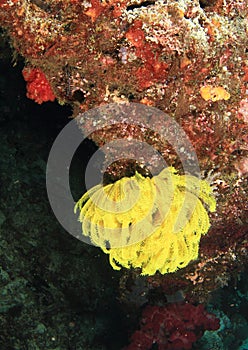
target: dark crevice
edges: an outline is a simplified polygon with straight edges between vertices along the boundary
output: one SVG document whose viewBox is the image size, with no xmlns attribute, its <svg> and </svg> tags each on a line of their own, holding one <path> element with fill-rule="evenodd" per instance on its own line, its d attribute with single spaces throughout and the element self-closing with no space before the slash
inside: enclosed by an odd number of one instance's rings
<svg viewBox="0 0 248 350">
<path fill-rule="evenodd" d="M 148 1 L 144 1 L 139 4 L 134 4 L 127 6 L 127 11 L 131 11 L 135 9 L 138 9 L 143 7 L 147 7 L 155 4 L 155 1 L 151 1 L 147 0 Z"/>
<path fill-rule="evenodd" d="M 208 7 L 214 6 L 216 2 L 216 0 L 199 0 L 199 4 L 202 9 L 204 9 Z"/>
</svg>

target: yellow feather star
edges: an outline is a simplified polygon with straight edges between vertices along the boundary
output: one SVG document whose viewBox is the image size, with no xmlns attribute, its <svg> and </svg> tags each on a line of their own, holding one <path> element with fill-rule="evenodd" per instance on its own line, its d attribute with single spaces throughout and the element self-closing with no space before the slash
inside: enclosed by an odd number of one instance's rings
<svg viewBox="0 0 248 350">
<path fill-rule="evenodd" d="M 209 216 L 203 204 L 208 206 L 211 213 L 216 207 L 216 202 L 209 184 L 205 181 L 190 175 L 178 175 L 173 166 L 163 170 L 158 175 L 151 178 L 145 177 L 138 173 L 129 178 L 125 177 L 107 186 L 97 185 L 84 194 L 75 206 L 75 211 L 80 210 L 79 220 L 82 224 L 83 235 L 90 237 L 92 243 L 100 247 L 105 253 L 109 254 L 110 263 L 113 268 L 119 270 L 122 266 L 126 268 L 140 268 L 143 275 L 153 275 L 158 271 L 163 274 L 175 271 L 188 265 L 191 260 L 197 259 L 201 235 L 206 234 L 210 226 Z"/>
</svg>

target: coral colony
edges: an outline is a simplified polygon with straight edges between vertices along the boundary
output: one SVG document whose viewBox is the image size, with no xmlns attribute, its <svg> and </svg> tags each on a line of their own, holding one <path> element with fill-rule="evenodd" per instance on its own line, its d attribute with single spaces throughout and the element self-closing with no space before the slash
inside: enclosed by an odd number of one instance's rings
<svg viewBox="0 0 248 350">
<path fill-rule="evenodd" d="M 100 203 L 102 194 L 97 186 L 83 196 L 75 206 L 79 210 L 84 234 L 88 236 L 108 254 L 113 268 L 123 270 L 123 276 L 129 275 L 133 282 L 142 274 L 146 276 L 150 289 L 158 288 L 168 295 L 183 290 L 185 298 L 181 303 L 147 306 L 143 311 L 140 328 L 132 337 L 128 349 L 151 349 L 154 343 L 160 349 L 190 349 L 193 343 L 202 336 L 204 330 L 218 329 L 218 322 L 214 315 L 207 313 L 202 305 L 192 305 L 206 302 L 210 292 L 223 285 L 222 279 L 236 278 L 247 263 L 248 231 L 247 177 L 248 173 L 248 1 L 188 0 L 173 1 L 109 0 L 62 0 L 0 0 L 0 23 L 9 37 L 13 50 L 25 58 L 24 78 L 27 83 L 27 97 L 38 103 L 57 100 L 60 104 L 71 104 L 74 117 L 92 108 L 111 103 L 133 102 L 160 109 L 176 121 L 187 134 L 197 155 L 204 180 L 199 180 L 192 175 L 191 185 L 198 182 L 200 193 L 194 193 L 194 186 L 187 187 L 177 158 L 170 146 L 164 144 L 157 133 L 134 125 L 116 124 L 92 133 L 90 137 L 99 147 L 120 136 L 127 140 L 136 139 L 147 143 L 157 149 L 171 167 L 153 177 L 148 176 L 143 168 L 134 161 L 124 160 L 111 165 L 106 170 L 106 184 L 104 192 L 117 204 L 122 195 L 124 186 L 128 188 L 138 187 L 142 190 L 140 200 L 137 204 L 137 215 L 131 209 L 128 213 L 129 217 L 107 214 L 96 207 L 88 195 L 94 195 Z M 166 181 L 168 171 L 175 181 L 175 195 L 165 221 L 159 223 L 160 197 L 145 226 L 155 222 L 156 230 L 150 235 L 143 237 L 146 233 L 133 225 L 136 219 L 145 216 L 154 188 L 171 193 Z M 185 193 L 189 194 L 196 204 L 186 226 L 176 235 L 170 232 L 178 212 L 178 204 Z M 110 240 L 108 228 L 115 228 L 127 244 L 132 234 L 143 238 L 124 247 L 106 247 L 106 241 Z M 83 122 L 86 132 L 95 121 L 86 118 Z M 163 120 L 156 120 L 158 131 L 163 125 Z M 126 279 L 122 277 L 121 282 L 123 288 Z M 206 204 L 212 213 L 208 213 Z"/>
<path fill-rule="evenodd" d="M 134 332 L 131 339 L 131 343 L 125 350 L 139 350 L 137 349 L 147 350 L 151 349 L 152 344 L 158 344 L 158 349 L 161 350 L 167 349 L 171 350 L 180 349 L 191 349 L 194 342 L 202 336 L 204 330 L 215 330 L 219 328 L 219 322 L 215 315 L 214 315 L 205 311 L 202 304 L 195 306 L 189 303 L 176 303 L 172 304 L 169 304 L 164 307 L 154 306 L 147 306 L 142 315 L 141 322 L 141 326 L 140 330 Z"/>
</svg>

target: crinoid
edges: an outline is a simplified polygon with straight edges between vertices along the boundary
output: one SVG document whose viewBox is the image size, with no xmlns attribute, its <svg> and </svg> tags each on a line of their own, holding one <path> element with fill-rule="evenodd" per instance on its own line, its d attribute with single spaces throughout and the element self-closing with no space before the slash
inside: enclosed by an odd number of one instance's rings
<svg viewBox="0 0 248 350">
<path fill-rule="evenodd" d="M 163 274 L 175 271 L 188 265 L 190 261 L 197 258 L 201 235 L 206 234 L 210 226 L 209 217 L 205 205 L 209 207 L 209 211 L 215 211 L 216 203 L 210 185 L 206 181 L 190 175 L 178 175 L 174 167 L 168 167 L 152 178 L 144 177 L 137 172 L 133 177 L 124 177 L 111 184 L 105 186 L 97 185 L 84 194 L 75 206 L 75 211 L 80 210 L 79 220 L 82 224 L 83 235 L 90 237 L 92 243 L 100 247 L 105 253 L 109 254 L 110 263 L 114 269 L 127 268 L 140 268 L 143 275 L 153 275 L 158 271 Z"/>
</svg>

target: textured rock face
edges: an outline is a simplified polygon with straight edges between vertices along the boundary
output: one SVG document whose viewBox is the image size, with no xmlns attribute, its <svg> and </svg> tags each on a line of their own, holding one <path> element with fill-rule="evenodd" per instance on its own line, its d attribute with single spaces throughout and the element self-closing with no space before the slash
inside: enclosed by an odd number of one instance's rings
<svg viewBox="0 0 248 350">
<path fill-rule="evenodd" d="M 224 275 L 227 280 L 234 269 L 238 271 L 247 260 L 247 147 L 247 98 L 248 69 L 247 62 L 247 26 L 248 6 L 247 1 L 167 1 L 118 1 L 101 2 L 96 0 L 86 1 L 44 1 L 0 0 L 0 23 L 10 36 L 13 49 L 26 58 L 26 69 L 37 69 L 45 76 L 54 96 L 61 102 L 73 105 L 74 115 L 100 105 L 113 102 L 137 102 L 156 107 L 169 114 L 183 127 L 196 151 L 200 166 L 205 176 L 209 174 L 217 195 L 217 212 L 212 217 L 212 229 L 202 242 L 201 261 L 189 266 L 179 277 L 193 293 L 200 290 L 203 294 L 219 285 L 216 275 Z M 144 140 L 159 149 L 170 165 L 178 165 L 175 156 L 166 145 L 162 145 L 156 133 L 145 133 Z M 100 146 L 115 137 L 123 129 L 109 128 L 92 135 L 92 139 Z M 142 138 L 144 134 L 132 125 L 123 134 L 125 138 Z M 112 167 L 107 171 L 114 179 L 118 169 Z M 124 174 L 129 163 L 122 166 L 120 178 Z M 39 102 L 46 101 L 47 95 L 40 94 Z M 29 97 L 39 94 L 29 90 Z M 158 283 L 169 286 L 164 280 Z"/>
<path fill-rule="evenodd" d="M 118 1 L 102 2 L 95 0 L 90 2 L 72 1 L 8 1 L 2 0 L 0 6 L 0 19 L 3 27 L 7 28 L 12 40 L 14 48 L 27 59 L 28 63 L 44 70 L 59 100 L 65 102 L 79 101 L 83 110 L 101 103 L 124 100 L 141 101 L 148 104 L 155 105 L 165 111 L 181 116 L 193 111 L 199 113 L 207 104 L 200 96 L 200 90 L 204 85 L 223 88 L 230 94 L 232 102 L 239 97 L 243 86 L 242 76 L 246 73 L 245 49 L 247 41 L 247 3 L 228 1 L 223 4 L 217 1 L 213 1 L 205 3 L 196 1 L 170 1 L 166 3 L 162 1 Z M 221 96 L 215 96 L 211 101 L 224 100 Z M 219 106 L 227 106 L 222 102 Z"/>
</svg>

